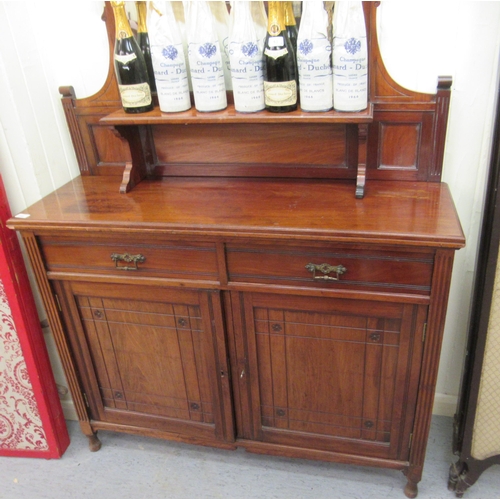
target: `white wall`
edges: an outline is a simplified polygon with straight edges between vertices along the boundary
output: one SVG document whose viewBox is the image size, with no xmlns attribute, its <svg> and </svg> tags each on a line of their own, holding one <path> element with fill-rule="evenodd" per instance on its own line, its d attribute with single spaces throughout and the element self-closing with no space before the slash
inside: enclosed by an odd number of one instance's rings
<svg viewBox="0 0 500 500">
<path fill-rule="evenodd" d="M 454 270 L 436 393 L 435 413 L 453 415 L 461 378 L 471 297 L 489 160 L 499 75 L 500 33 L 500 2 L 452 1 L 435 1 L 401 2 L 390 1 L 381 3 L 381 27 L 379 39 L 386 67 L 396 81 L 411 90 L 430 92 L 436 87 L 436 75 L 453 75 L 452 95 L 442 178 L 450 187 L 467 241 L 467 247 L 456 254 Z M 401 22 L 409 17 L 409 22 Z"/>
<path fill-rule="evenodd" d="M 101 19 L 103 2 L 24 1 L 8 2 L 0 1 L 0 121 L 0 172 L 3 177 L 13 212 L 18 212 L 78 175 L 79 171 L 62 108 L 58 89 L 60 85 L 73 85 L 80 96 L 90 95 L 99 89 L 105 78 L 108 57 L 106 31 Z"/>
<path fill-rule="evenodd" d="M 449 183 L 467 239 L 467 248 L 457 252 L 438 383 L 435 412 L 450 415 L 454 412 L 463 360 L 470 301 L 490 147 L 497 81 L 500 34 L 500 2 L 442 1 L 382 1 L 379 20 L 381 48 L 388 70 L 399 83 L 416 91 L 434 92 L 438 75 L 452 75 L 454 80 L 446 149 L 443 180 Z M 101 20 L 103 1 L 32 1 L 0 2 L 0 167 L 0 172 L 4 180 L 13 212 L 18 212 L 78 175 L 78 169 L 61 104 L 58 86 L 73 85 L 79 98 L 91 95 L 101 87 L 107 73 L 108 53 L 104 24 Z M 55 359 L 57 380 L 64 385 L 64 378 Z M 56 358 L 52 341 L 48 338 L 52 358 Z"/>
</svg>

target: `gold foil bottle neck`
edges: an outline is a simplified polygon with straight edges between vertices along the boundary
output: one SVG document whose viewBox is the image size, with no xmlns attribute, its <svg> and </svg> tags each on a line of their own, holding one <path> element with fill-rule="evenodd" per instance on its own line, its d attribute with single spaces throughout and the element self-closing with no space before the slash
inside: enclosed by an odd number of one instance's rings
<svg viewBox="0 0 500 500">
<path fill-rule="evenodd" d="M 138 33 L 147 33 L 147 26 L 146 22 L 147 10 L 147 6 L 145 1 L 138 1 L 136 2 L 136 6 L 138 17 L 138 24 L 137 29 Z"/>
<path fill-rule="evenodd" d="M 128 38 L 133 36 L 133 33 L 129 23 L 125 9 L 125 1 L 111 1 L 112 6 L 115 19 L 115 26 L 116 38 L 119 39 Z"/>
<path fill-rule="evenodd" d="M 283 3 L 286 5 L 284 6 L 285 16 L 285 25 L 288 26 L 295 26 L 296 24 L 296 20 L 293 11 L 292 1 L 287 1 Z"/>
<path fill-rule="evenodd" d="M 268 33 L 272 36 L 276 36 L 285 30 L 285 21 L 284 2 L 276 1 L 269 1 L 268 4 Z"/>
</svg>

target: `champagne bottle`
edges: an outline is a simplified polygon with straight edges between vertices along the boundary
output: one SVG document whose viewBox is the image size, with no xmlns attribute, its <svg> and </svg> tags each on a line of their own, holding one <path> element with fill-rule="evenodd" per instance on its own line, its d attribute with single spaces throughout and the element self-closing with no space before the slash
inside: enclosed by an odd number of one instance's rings
<svg viewBox="0 0 500 500">
<path fill-rule="evenodd" d="M 160 2 L 161 11 L 151 0 L 148 4 L 148 28 L 150 37 L 152 60 L 160 110 L 164 112 L 182 112 L 191 108 L 188 75 L 183 40 L 173 11 L 172 2 L 168 1 Z"/>
<path fill-rule="evenodd" d="M 144 56 L 150 81 L 151 91 L 156 92 L 156 87 L 152 63 L 150 43 L 146 21 L 146 11 L 147 7 L 145 1 L 137 1 L 136 6 L 138 18 L 137 35 L 137 42 Z"/>
<path fill-rule="evenodd" d="M 115 19 L 116 41 L 115 40 L 114 60 L 115 72 L 123 108 L 126 113 L 140 113 L 149 111 L 154 108 L 151 93 L 150 84 L 144 57 L 134 37 L 126 15 L 124 1 L 111 1 Z"/>
<path fill-rule="evenodd" d="M 367 109 L 368 87 L 368 56 L 366 30 L 363 9 L 361 1 L 342 1 L 335 4 L 333 27 L 333 49 L 332 53 L 333 65 L 333 102 L 335 110 L 353 112 Z"/>
<path fill-rule="evenodd" d="M 331 43 L 328 37 L 328 31 L 329 23 L 323 0 L 310 0 L 304 3 L 298 38 L 297 61 L 299 76 L 300 102 L 302 111 L 318 112 L 331 110 L 333 106 L 332 71 Z"/>
<path fill-rule="evenodd" d="M 195 105 L 196 109 L 201 112 L 209 112 L 222 110 L 227 107 L 227 100 L 223 62 L 219 40 L 208 1 L 197 1 L 190 3 L 188 11 L 187 35 L 188 41 L 188 54 Z"/>
<path fill-rule="evenodd" d="M 284 2 L 276 1 L 269 1 L 268 6 L 268 30 L 264 47 L 266 74 L 264 82 L 265 100 L 266 109 L 272 112 L 288 112 L 297 109 L 297 78 L 298 74 L 295 55 L 287 33 L 285 23 Z"/>
<path fill-rule="evenodd" d="M 231 19 L 229 37 L 229 54 L 235 110 L 239 112 L 254 112 L 263 110 L 265 106 L 264 99 L 263 54 L 263 38 L 259 39 L 252 17 L 251 2 L 239 0 L 233 4 L 231 12 Z"/>
<path fill-rule="evenodd" d="M 294 51 L 295 56 L 297 52 L 297 44 L 298 32 L 296 24 L 296 20 L 294 15 L 292 1 L 285 1 L 285 22 L 286 30 Z"/>
</svg>

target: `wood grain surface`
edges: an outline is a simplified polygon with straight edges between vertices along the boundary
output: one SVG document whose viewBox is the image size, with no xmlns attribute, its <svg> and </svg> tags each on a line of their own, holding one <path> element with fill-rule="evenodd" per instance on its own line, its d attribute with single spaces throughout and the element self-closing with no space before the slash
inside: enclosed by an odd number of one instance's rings
<svg viewBox="0 0 500 500">
<path fill-rule="evenodd" d="M 79 177 L 24 211 L 26 218 L 13 217 L 8 222 L 9 227 L 20 230 L 67 228 L 84 231 L 92 230 L 125 233 L 139 232 L 143 234 L 158 232 L 180 235 L 185 234 L 208 237 L 258 236 L 263 238 L 314 239 L 340 242 L 441 247 L 459 249 L 466 243 L 447 185 L 439 183 L 393 182 L 371 181 L 363 200 L 354 199 L 354 182 L 340 181 L 262 179 L 176 178 L 141 182 L 132 193 L 124 195 L 118 192 L 120 180 L 115 177 Z"/>
</svg>

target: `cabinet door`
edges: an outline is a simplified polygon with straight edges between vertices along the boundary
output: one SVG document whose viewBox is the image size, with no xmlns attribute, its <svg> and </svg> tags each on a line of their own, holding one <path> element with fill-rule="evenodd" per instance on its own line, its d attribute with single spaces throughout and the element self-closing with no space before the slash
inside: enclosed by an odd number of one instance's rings
<svg viewBox="0 0 500 500">
<path fill-rule="evenodd" d="M 123 425 L 171 433 L 200 440 L 234 440 L 230 415 L 229 387 L 219 293 L 215 292 L 203 292 L 163 288 L 76 282 L 57 282 L 56 286 L 67 325 L 68 332 L 90 408 L 91 417 L 99 428 L 100 423 Z"/>
<path fill-rule="evenodd" d="M 399 460 L 407 459 L 414 412 L 422 351 L 422 338 L 427 308 L 420 305 L 250 293 L 233 295 L 234 311 L 241 310 L 244 318 L 241 324 L 244 340 L 235 344 L 246 345 L 248 379 L 239 383 L 240 395 L 247 391 L 249 411 L 242 411 L 240 436 L 244 438 L 297 447 Z"/>
</svg>

